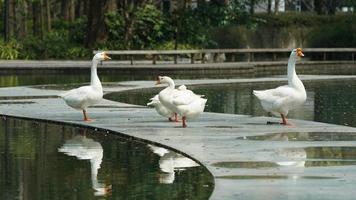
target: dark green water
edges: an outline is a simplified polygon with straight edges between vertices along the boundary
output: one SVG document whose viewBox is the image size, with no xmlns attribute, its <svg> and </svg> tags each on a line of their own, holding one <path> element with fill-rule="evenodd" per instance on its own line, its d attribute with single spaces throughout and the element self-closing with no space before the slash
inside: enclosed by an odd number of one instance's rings
<svg viewBox="0 0 356 200">
<path fill-rule="evenodd" d="M 36 200 L 47 199 L 81 199 L 85 200 L 92 199 L 178 199 L 208 199 L 213 189 L 212 177 L 207 170 L 188 158 L 169 150 L 149 145 L 102 132 L 67 126 L 23 120 L 1 118 L 0 123 L 0 199 L 8 200 L 15 199 L 32 199 Z"/>
<path fill-rule="evenodd" d="M 290 111 L 288 115 L 289 118 L 303 119 L 336 124 L 352 126 L 356 126 L 356 81 L 351 80 L 347 81 L 326 81 L 306 82 L 305 85 L 307 92 L 307 102 L 299 109 Z M 251 93 L 255 89 L 269 89 L 281 85 L 281 83 L 254 83 L 252 84 L 234 84 L 199 86 L 195 86 L 187 87 L 196 93 L 205 95 L 208 100 L 205 111 L 209 112 L 241 114 L 257 116 L 268 115 L 262 108 L 258 99 Z M 134 104 L 142 105 L 146 105 L 150 98 L 159 92 L 156 88 L 152 90 L 139 90 L 116 93 L 106 95 L 105 98 L 112 100 Z"/>
<path fill-rule="evenodd" d="M 88 67 L 88 70 L 70 70 L 62 72 L 52 71 L 48 72 L 42 71 L 27 73 L 0 74 L 1 77 L 0 82 L 0 87 L 24 86 L 31 85 L 61 84 L 68 84 L 77 83 L 82 84 L 90 82 L 90 71 Z M 246 77 L 246 75 L 226 74 L 218 74 L 210 72 L 209 74 L 202 73 L 198 75 L 194 72 L 186 74 L 182 71 L 164 72 L 146 71 L 138 72 L 134 71 L 130 72 L 130 71 L 125 72 L 119 71 L 105 71 L 99 70 L 98 73 L 100 79 L 102 83 L 111 82 L 129 81 L 138 80 L 150 80 L 154 81 L 158 75 L 162 75 L 162 73 L 169 76 L 173 76 L 180 79 L 191 79 L 214 78 L 227 78 Z"/>
</svg>

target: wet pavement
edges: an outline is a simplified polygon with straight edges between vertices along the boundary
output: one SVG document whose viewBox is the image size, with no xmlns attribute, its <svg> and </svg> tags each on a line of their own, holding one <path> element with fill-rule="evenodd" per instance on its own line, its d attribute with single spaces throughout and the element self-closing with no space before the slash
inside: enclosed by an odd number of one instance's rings
<svg viewBox="0 0 356 200">
<path fill-rule="evenodd" d="M 96 121 L 89 123 L 82 122 L 82 116 L 81 112 L 69 108 L 63 101 L 55 96 L 61 92 L 57 90 L 21 87 L 17 88 L 0 88 L 0 113 L 7 115 L 84 125 L 122 133 L 127 135 L 167 146 L 191 157 L 206 166 L 215 178 L 215 189 L 210 199 L 353 199 L 356 194 L 354 188 L 356 184 L 356 128 L 315 122 L 290 119 L 294 126 L 266 125 L 267 121 L 279 121 L 279 118 L 259 117 L 227 114 L 205 113 L 199 118 L 193 121 L 188 121 L 188 129 L 180 128 L 181 124 L 169 122 L 157 114 L 154 109 L 104 100 L 99 105 L 89 108 L 89 116 Z M 224 84 L 232 82 L 253 82 L 286 81 L 282 78 L 261 78 L 259 79 L 204 80 L 179 80 L 176 84 Z M 153 82 L 145 81 L 123 82 L 116 86 L 104 87 L 105 93 L 153 87 Z M 356 76 L 302 76 L 304 81 L 319 81 L 337 79 L 356 79 Z"/>
</svg>

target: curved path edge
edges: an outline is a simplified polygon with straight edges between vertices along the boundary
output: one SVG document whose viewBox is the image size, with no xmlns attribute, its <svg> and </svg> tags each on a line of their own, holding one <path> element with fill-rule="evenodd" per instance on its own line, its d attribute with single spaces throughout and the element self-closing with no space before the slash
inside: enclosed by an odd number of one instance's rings
<svg viewBox="0 0 356 200">
<path fill-rule="evenodd" d="M 240 194 L 233 185 L 239 180 L 220 178 L 232 176 L 239 174 L 239 169 L 216 167 L 215 163 L 228 162 L 233 162 L 249 160 L 253 155 L 250 149 L 259 149 L 267 147 L 253 146 L 242 146 L 242 141 L 238 139 L 250 136 L 271 134 L 278 133 L 301 132 L 356 132 L 356 128 L 301 120 L 291 120 L 296 126 L 290 127 L 275 125 L 269 126 L 265 125 L 267 120 L 279 120 L 274 118 L 227 114 L 209 113 L 205 113 L 197 120 L 188 122 L 188 128 L 180 128 L 181 124 L 170 123 L 155 113 L 154 109 L 138 106 L 105 100 L 100 104 L 89 109 L 89 115 L 96 120 L 91 123 L 86 123 L 82 122 L 82 113 L 70 108 L 60 99 L 54 97 L 61 91 L 39 89 L 27 87 L 16 87 L 14 88 L 0 88 L 0 114 L 3 115 L 31 119 L 43 120 L 48 122 L 61 123 L 92 128 L 98 128 L 103 130 L 117 132 L 139 140 L 169 147 L 190 157 L 202 164 L 209 170 L 214 177 L 215 183 L 215 188 L 210 199 L 234 199 Z M 120 91 L 139 88 L 148 83 L 138 82 L 136 86 L 134 82 L 129 82 L 133 87 L 124 87 L 117 90 Z M 356 78 L 354 77 L 344 77 L 347 78 Z"/>
</svg>

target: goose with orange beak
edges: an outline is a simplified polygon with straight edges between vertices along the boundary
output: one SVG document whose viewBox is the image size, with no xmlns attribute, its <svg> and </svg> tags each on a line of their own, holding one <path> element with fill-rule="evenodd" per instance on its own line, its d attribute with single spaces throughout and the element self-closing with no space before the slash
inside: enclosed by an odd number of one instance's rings
<svg viewBox="0 0 356 200">
<path fill-rule="evenodd" d="M 182 117 L 182 127 L 187 127 L 186 120 L 198 117 L 202 112 L 203 114 L 205 106 L 207 99 L 202 98 L 202 96 L 196 94 L 190 90 L 186 89 L 185 86 L 180 90 L 176 90 L 174 80 L 167 76 L 159 76 L 155 84 L 165 84 L 169 85 L 158 94 L 159 101 L 167 108 L 175 113 L 176 113 Z"/>
<path fill-rule="evenodd" d="M 82 110 L 84 118 L 84 121 L 88 122 L 93 120 L 91 120 L 87 115 L 86 111 L 88 107 L 94 105 L 98 103 L 102 100 L 103 95 L 103 91 L 102 86 L 100 80 L 97 75 L 97 66 L 100 61 L 103 61 L 111 59 L 105 52 L 96 53 L 92 60 L 91 73 L 91 80 L 90 85 L 86 86 L 83 86 L 69 91 L 59 95 L 64 100 L 67 105 L 73 108 L 78 110 Z"/>
<path fill-rule="evenodd" d="M 305 88 L 302 82 L 299 78 L 296 73 L 295 67 L 296 61 L 300 58 L 304 56 L 301 48 L 297 48 L 292 50 L 288 63 L 287 75 L 288 81 L 288 85 L 284 85 L 273 89 L 263 90 L 254 90 L 253 93 L 260 101 L 263 109 L 277 116 L 281 116 L 282 120 L 281 124 L 286 125 L 290 124 L 287 121 L 286 117 L 290 109 L 291 110 L 297 108 L 304 104 L 306 100 L 307 96 Z"/>
</svg>

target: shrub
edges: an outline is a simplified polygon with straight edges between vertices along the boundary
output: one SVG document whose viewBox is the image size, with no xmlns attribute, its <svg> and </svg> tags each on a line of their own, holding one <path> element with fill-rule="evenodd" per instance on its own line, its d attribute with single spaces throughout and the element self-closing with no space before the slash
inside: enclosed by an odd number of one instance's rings
<svg viewBox="0 0 356 200">
<path fill-rule="evenodd" d="M 317 27 L 316 27 L 309 33 L 308 38 L 308 43 L 310 47 L 356 47 L 356 25 L 354 21 L 350 19 L 349 19 L 342 22 L 338 22 L 330 24 L 325 24 L 321 26 Z"/>
<path fill-rule="evenodd" d="M 147 4 L 139 8 L 131 13 L 132 17 L 130 17 L 131 21 L 125 21 L 122 16 L 122 10 L 117 12 L 111 12 L 106 15 L 106 19 L 105 21 L 108 28 L 109 33 L 109 37 L 114 44 L 109 44 L 111 47 L 116 46 L 116 49 L 120 48 L 139 49 L 151 48 L 154 46 L 162 39 L 163 33 L 162 31 L 165 24 L 163 18 L 161 11 L 151 4 Z M 131 30 L 129 34 L 127 29 Z"/>
<path fill-rule="evenodd" d="M 224 27 L 216 29 L 211 32 L 211 37 L 214 42 L 215 45 L 210 47 L 217 48 L 240 48 L 245 46 L 246 42 L 246 33 L 248 32 L 244 27 L 240 26 L 231 26 L 227 27 Z"/>
<path fill-rule="evenodd" d="M 22 48 L 22 47 L 19 43 L 14 40 L 10 40 L 9 42 L 5 43 L 1 41 L 0 44 L 0 59 L 5 59 L 9 60 L 16 59 L 19 57 L 20 52 Z"/>
<path fill-rule="evenodd" d="M 70 47 L 66 53 L 66 59 L 77 59 L 86 58 L 90 57 L 92 52 L 90 50 L 83 47 L 71 47 L 71 49 Z"/>
<path fill-rule="evenodd" d="M 87 18 L 85 17 L 81 17 L 83 18 L 76 19 L 73 23 L 69 25 L 69 38 L 68 38 L 71 43 L 82 44 L 84 43 L 86 36 L 86 30 Z"/>
</svg>

